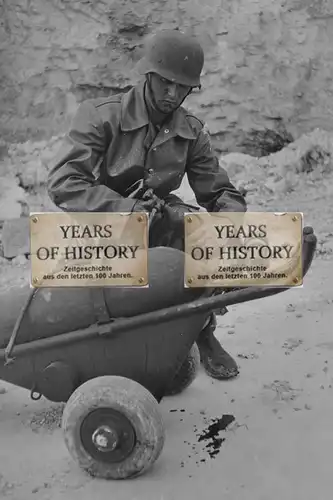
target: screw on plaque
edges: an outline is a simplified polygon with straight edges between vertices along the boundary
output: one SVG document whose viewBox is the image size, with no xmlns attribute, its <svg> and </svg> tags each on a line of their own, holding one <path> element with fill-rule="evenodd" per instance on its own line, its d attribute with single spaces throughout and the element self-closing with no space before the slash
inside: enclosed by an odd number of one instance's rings
<svg viewBox="0 0 333 500">
<path fill-rule="evenodd" d="M 37 223 L 38 221 L 38 217 L 34 216 L 32 219 L 33 224 L 34 223 Z"/>
<path fill-rule="evenodd" d="M 299 280 L 298 279 L 296 276 L 294 279 L 293 277 L 293 283 L 297 284 Z"/>
<path fill-rule="evenodd" d="M 138 281 L 139 281 L 140 284 L 143 284 L 145 281 L 146 280 L 142 277 L 140 277 Z"/>
<path fill-rule="evenodd" d="M 187 284 L 192 284 L 193 283 L 193 279 L 192 278 L 188 278 L 187 282 L 189 283 Z"/>
<path fill-rule="evenodd" d="M 187 222 L 189 223 L 193 222 L 191 221 L 193 220 L 191 216 L 188 216 L 187 218 Z"/>
<path fill-rule="evenodd" d="M 293 216 L 292 219 L 293 222 L 295 222 L 299 219 L 298 218 L 297 216 Z"/>
<path fill-rule="evenodd" d="M 137 219 L 138 222 L 142 222 L 144 220 L 142 216 L 138 216 Z"/>
</svg>

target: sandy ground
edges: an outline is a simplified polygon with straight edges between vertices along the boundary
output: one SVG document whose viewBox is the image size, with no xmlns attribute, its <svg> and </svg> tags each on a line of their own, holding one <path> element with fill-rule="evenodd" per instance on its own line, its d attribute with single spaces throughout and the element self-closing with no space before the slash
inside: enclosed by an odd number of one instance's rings
<svg viewBox="0 0 333 500">
<path fill-rule="evenodd" d="M 77 468 L 70 458 L 64 444 L 59 426 L 62 407 L 43 400 L 36 402 L 30 400 L 28 392 L 0 382 L 0 498 L 11 498 L 17 500 L 83 500 L 111 498 L 115 500 L 155 500 L 202 499 L 206 496 L 234 500 L 314 500 L 326 500 L 332 496 L 333 480 L 331 469 L 333 442 L 332 419 L 333 410 L 332 333 L 333 314 L 332 261 L 317 259 L 309 273 L 303 288 L 291 290 L 271 298 L 231 307 L 228 315 L 221 318 L 218 333 L 225 347 L 237 357 L 241 370 L 240 378 L 227 382 L 213 381 L 202 372 L 190 388 L 181 395 L 167 398 L 161 404 L 161 411 L 165 422 L 167 437 L 163 453 L 151 471 L 138 479 L 114 482 L 92 479 Z M 218 436 L 224 440 L 214 458 L 209 455 L 210 440 L 200 440 L 200 436 L 213 419 L 232 414 L 235 420 Z"/>
</svg>

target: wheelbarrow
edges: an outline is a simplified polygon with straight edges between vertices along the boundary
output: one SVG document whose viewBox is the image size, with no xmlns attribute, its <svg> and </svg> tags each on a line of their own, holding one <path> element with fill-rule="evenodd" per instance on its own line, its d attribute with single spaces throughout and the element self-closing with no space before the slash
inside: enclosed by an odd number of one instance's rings
<svg viewBox="0 0 333 500">
<path fill-rule="evenodd" d="M 68 451 L 79 467 L 96 477 L 115 480 L 136 477 L 147 471 L 160 456 L 165 440 L 165 432 L 159 406 L 163 397 L 182 391 L 194 380 L 199 362 L 195 344 L 209 314 L 226 306 L 254 300 L 280 293 L 289 289 L 277 287 L 250 287 L 216 294 L 216 289 L 184 288 L 184 253 L 170 248 L 159 247 L 149 249 L 149 288 L 68 288 L 30 289 L 29 284 L 16 289 L 12 296 L 5 295 L 1 298 L 0 379 L 30 390 L 32 400 L 43 396 L 51 401 L 65 403 L 62 421 L 62 430 Z M 316 238 L 310 226 L 303 231 L 303 275 L 307 273 L 312 261 L 316 246 Z"/>
</svg>

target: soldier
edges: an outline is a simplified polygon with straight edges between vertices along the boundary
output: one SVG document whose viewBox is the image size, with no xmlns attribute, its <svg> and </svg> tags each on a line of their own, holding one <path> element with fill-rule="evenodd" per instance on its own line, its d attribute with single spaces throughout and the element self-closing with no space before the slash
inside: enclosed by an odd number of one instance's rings
<svg viewBox="0 0 333 500">
<path fill-rule="evenodd" d="M 204 63 L 203 49 L 197 40 L 177 30 L 164 30 L 151 37 L 146 45 L 145 55 L 139 62 L 139 73 L 145 76 L 141 82 L 126 93 L 104 98 L 92 99 L 81 103 L 57 159 L 49 172 L 48 183 L 48 193 L 54 204 L 64 211 L 123 212 L 156 212 L 151 224 L 149 246 L 167 246 L 183 250 L 184 240 L 184 213 L 201 210 L 185 203 L 171 192 L 179 188 L 185 174 L 194 193 L 198 204 L 209 212 L 246 212 L 247 208 L 244 198 L 230 181 L 226 172 L 220 165 L 212 149 L 209 135 L 203 122 L 182 107 L 182 103 L 195 87 L 201 87 L 200 78 Z M 216 327 L 216 315 L 211 313 L 197 342 L 204 368 L 209 375 L 218 379 L 232 378 L 238 374 L 238 367 L 235 361 L 222 347 L 214 335 Z M 140 180 L 143 188 L 140 197 L 133 188 Z"/>
</svg>

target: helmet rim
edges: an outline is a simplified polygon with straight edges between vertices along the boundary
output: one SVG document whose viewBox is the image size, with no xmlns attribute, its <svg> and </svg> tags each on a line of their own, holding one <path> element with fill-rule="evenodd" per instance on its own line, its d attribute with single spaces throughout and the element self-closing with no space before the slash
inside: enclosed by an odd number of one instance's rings
<svg viewBox="0 0 333 500">
<path fill-rule="evenodd" d="M 156 73 L 165 78 L 176 83 L 192 87 L 201 86 L 201 74 L 204 63 L 204 55 L 202 47 L 196 39 L 176 30 L 163 30 L 154 35 L 146 44 L 145 53 L 138 63 L 137 67 L 140 74 Z"/>
</svg>

